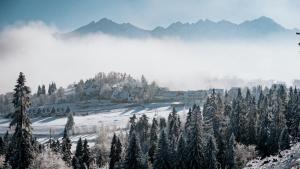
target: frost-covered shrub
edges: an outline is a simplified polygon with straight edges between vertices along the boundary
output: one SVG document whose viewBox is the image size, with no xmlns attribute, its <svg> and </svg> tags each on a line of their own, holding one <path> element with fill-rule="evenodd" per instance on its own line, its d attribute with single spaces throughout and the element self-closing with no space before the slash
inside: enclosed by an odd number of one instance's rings
<svg viewBox="0 0 300 169">
<path fill-rule="evenodd" d="M 5 157 L 6 156 L 2 155 L 0 157 L 0 168 L 3 168 L 4 167 Z"/>
<path fill-rule="evenodd" d="M 51 150 L 47 150 L 47 151 L 40 154 L 37 154 L 29 168 L 32 169 L 70 169 L 62 159 L 60 155 L 52 152 Z"/>
<path fill-rule="evenodd" d="M 235 148 L 235 154 L 236 152 L 235 156 L 238 167 L 239 168 L 243 168 L 246 164 L 248 162 L 253 159 L 257 157 L 257 153 L 255 149 L 255 147 L 256 146 L 252 145 L 247 146 L 242 144 L 237 144 Z"/>
</svg>

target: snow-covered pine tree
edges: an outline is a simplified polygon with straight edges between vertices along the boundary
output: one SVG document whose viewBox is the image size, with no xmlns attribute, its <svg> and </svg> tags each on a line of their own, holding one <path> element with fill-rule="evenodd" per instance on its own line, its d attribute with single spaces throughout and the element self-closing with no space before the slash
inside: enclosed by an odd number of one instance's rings
<svg viewBox="0 0 300 169">
<path fill-rule="evenodd" d="M 164 130 L 162 130 L 159 139 L 157 149 L 156 153 L 155 153 L 153 165 L 153 169 L 172 169 L 172 166 L 170 158 L 170 152 L 167 138 L 166 134 Z"/>
<path fill-rule="evenodd" d="M 39 97 L 41 94 L 41 89 L 42 91 L 40 84 L 38 87 L 37 93 L 37 97 Z"/>
<path fill-rule="evenodd" d="M 226 169 L 236 169 L 237 167 L 235 157 L 235 138 L 234 134 L 232 134 L 229 141 L 228 146 L 228 148 L 226 160 L 227 162 Z"/>
<path fill-rule="evenodd" d="M 113 169 L 115 168 L 115 164 L 121 160 L 122 147 L 118 137 L 117 137 L 115 133 L 114 134 L 114 135 L 112 139 L 111 146 L 110 154 L 109 156 L 110 160 L 109 165 L 109 169 Z"/>
<path fill-rule="evenodd" d="M 156 118 L 153 118 L 150 132 L 150 145 L 148 153 L 149 159 L 149 160 L 152 164 L 154 160 L 154 155 L 156 151 L 157 147 L 158 137 L 157 132 L 158 134 L 158 123 Z"/>
<path fill-rule="evenodd" d="M 181 131 L 181 122 L 176 110 L 174 106 L 173 109 L 171 113 L 169 114 L 168 119 L 168 141 L 170 149 L 170 151 L 176 152 L 177 145 Z"/>
<path fill-rule="evenodd" d="M 83 154 L 83 146 L 81 137 L 80 137 L 77 143 L 76 149 L 75 151 L 75 155 L 73 157 L 72 161 L 72 165 L 74 169 L 84 169 L 84 166 L 82 158 Z"/>
<path fill-rule="evenodd" d="M 66 131 L 67 129 L 68 135 L 73 135 L 74 131 L 75 122 L 74 121 L 73 113 L 70 112 L 68 115 L 67 120 L 65 127 Z"/>
<path fill-rule="evenodd" d="M 203 137 L 202 124 L 202 120 L 200 108 L 199 106 L 195 106 L 193 109 L 191 119 L 190 134 L 188 134 L 187 139 L 187 164 L 186 162 L 188 168 L 193 169 L 204 168 L 204 156 L 203 151 L 204 153 L 203 142 Z"/>
<path fill-rule="evenodd" d="M 216 157 L 216 155 L 217 151 L 215 142 L 213 138 L 213 136 L 209 136 L 209 138 L 207 144 L 205 148 L 205 168 L 208 169 L 218 169 L 218 163 Z"/>
<path fill-rule="evenodd" d="M 143 159 L 142 158 L 142 154 L 139 141 L 134 131 L 131 134 L 129 144 L 127 150 L 126 148 L 126 153 L 125 160 L 123 166 L 124 169 L 145 169 L 146 167 Z"/>
<path fill-rule="evenodd" d="M 148 152 L 149 146 L 149 131 L 150 125 L 148 121 L 148 118 L 146 114 L 143 114 L 139 119 L 136 125 L 136 132 L 139 138 L 141 146 L 142 151 L 144 154 Z"/>
<path fill-rule="evenodd" d="M 62 140 L 61 149 L 62 158 L 68 166 L 71 166 L 72 156 L 71 149 L 71 145 L 72 147 L 71 141 L 69 137 L 66 129 L 64 129 L 64 132 Z"/>
<path fill-rule="evenodd" d="M 87 139 L 84 140 L 84 141 L 82 153 L 82 161 L 85 168 L 88 169 L 90 168 L 91 160 L 91 156 L 89 147 Z"/>
<path fill-rule="evenodd" d="M 4 147 L 5 145 L 2 137 L 0 137 L 0 156 L 5 154 L 5 150 Z"/>
<path fill-rule="evenodd" d="M 278 143 L 279 145 L 279 149 L 282 150 L 280 151 L 285 150 L 290 148 L 290 138 L 287 128 L 284 128 L 281 133 L 279 139 L 279 143 Z"/>
<path fill-rule="evenodd" d="M 188 169 L 186 162 L 187 158 L 186 155 L 187 153 L 186 148 L 186 144 L 185 140 L 182 135 L 181 135 L 179 139 L 178 144 L 176 155 L 176 167 L 174 168 L 179 169 Z"/>
<path fill-rule="evenodd" d="M 46 90 L 45 85 L 42 85 L 41 92 L 42 95 L 46 95 Z"/>
<path fill-rule="evenodd" d="M 12 168 L 17 169 L 26 169 L 31 163 L 34 156 L 34 148 L 32 145 L 32 133 L 31 123 L 29 118 L 27 114 L 27 110 L 30 105 L 30 97 L 29 99 L 30 89 L 25 84 L 25 75 L 21 72 L 17 81 L 17 85 L 15 85 L 12 104 L 13 103 L 15 110 L 12 121 L 11 120 L 10 127 L 15 126 L 15 132 L 12 137 L 10 144 L 10 153 L 7 153 L 7 158 Z"/>
<path fill-rule="evenodd" d="M 162 117 L 158 120 L 160 120 L 159 123 L 159 128 L 160 132 L 161 130 L 165 130 L 166 126 L 167 126 L 166 119 L 163 117 Z"/>
</svg>

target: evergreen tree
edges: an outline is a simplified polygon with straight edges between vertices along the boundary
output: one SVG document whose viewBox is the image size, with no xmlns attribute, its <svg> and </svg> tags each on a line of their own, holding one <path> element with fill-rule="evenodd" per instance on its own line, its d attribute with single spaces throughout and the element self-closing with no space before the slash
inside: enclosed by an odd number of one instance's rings
<svg viewBox="0 0 300 169">
<path fill-rule="evenodd" d="M 176 160 L 177 158 L 176 163 L 176 167 L 174 168 L 179 169 L 188 169 L 186 162 L 186 153 L 187 155 L 186 148 L 186 144 L 184 139 L 182 135 L 181 135 L 178 142 L 177 152 L 175 153 L 177 153 Z"/>
<path fill-rule="evenodd" d="M 172 166 L 169 155 L 169 147 L 167 139 L 167 137 L 164 130 L 162 130 L 160 135 L 158 143 L 157 150 L 154 157 L 153 169 L 171 169 L 172 167 Z"/>
<path fill-rule="evenodd" d="M 285 129 L 283 129 L 280 135 L 279 140 L 279 144 L 278 142 L 279 146 L 279 149 L 282 150 L 289 149 L 290 147 L 290 140 L 288 131 L 285 127 Z"/>
<path fill-rule="evenodd" d="M 41 92 L 42 95 L 46 95 L 46 90 L 45 85 L 42 85 Z"/>
<path fill-rule="evenodd" d="M 229 141 L 227 155 L 227 167 L 225 168 L 230 169 L 236 169 L 237 167 L 235 157 L 235 138 L 234 134 L 232 134 Z"/>
<path fill-rule="evenodd" d="M 202 138 L 203 140 L 201 125 L 202 127 L 201 114 L 200 108 L 199 106 L 195 106 L 192 112 L 191 129 L 190 133 L 187 138 L 187 153 L 188 151 L 187 158 L 187 162 L 188 168 L 193 169 L 204 168 L 204 157 L 203 150 L 204 150 L 202 145 L 203 145 Z"/>
<path fill-rule="evenodd" d="M 126 149 L 126 154 L 124 164 L 124 169 L 142 169 L 146 168 L 144 162 L 143 164 L 142 154 L 139 141 L 135 133 L 136 132 L 132 132 L 130 138 L 129 144 L 127 150 Z"/>
<path fill-rule="evenodd" d="M 37 94 L 38 98 L 41 94 L 42 90 L 40 85 L 38 87 Z"/>
<path fill-rule="evenodd" d="M 165 129 L 167 125 L 166 120 L 165 118 L 161 117 L 160 120 L 159 125 L 160 131 Z"/>
<path fill-rule="evenodd" d="M 69 167 L 71 164 L 72 159 L 71 146 L 72 146 L 71 141 L 69 138 L 68 134 L 66 129 L 64 129 L 64 133 L 63 135 L 61 148 L 62 158 L 66 163 Z"/>
<path fill-rule="evenodd" d="M 109 157 L 110 157 L 109 168 L 109 169 L 113 169 L 115 168 L 115 164 L 121 160 L 122 146 L 118 137 L 114 134 L 111 144 L 111 149 Z"/>
<path fill-rule="evenodd" d="M 66 131 L 67 129 L 68 134 L 73 134 L 74 127 L 75 123 L 74 120 L 73 113 L 69 113 L 67 118 L 67 122 L 65 126 Z"/>
<path fill-rule="evenodd" d="M 181 124 L 180 119 L 175 108 L 176 107 L 173 107 L 173 111 L 169 114 L 168 121 L 168 140 L 170 148 L 170 151 L 176 152 L 175 151 L 177 147 L 177 143 L 179 139 L 180 133 L 181 132 L 180 130 Z"/>
<path fill-rule="evenodd" d="M 85 169 L 83 162 L 82 155 L 83 157 L 83 146 L 81 137 L 80 137 L 77 143 L 75 154 L 72 160 L 72 165 L 74 169 Z"/>
<path fill-rule="evenodd" d="M 148 149 L 149 143 L 148 144 L 149 138 L 149 128 L 150 126 L 148 120 L 148 118 L 144 113 L 139 119 L 136 125 L 136 133 L 138 134 L 142 150 L 143 153 L 146 153 L 147 152 L 149 148 Z"/>
<path fill-rule="evenodd" d="M 12 103 L 13 103 L 15 110 L 15 114 L 14 112 L 13 118 L 10 124 L 10 127 L 15 126 L 15 132 L 13 136 L 12 140 L 10 144 L 10 153 L 7 153 L 7 158 L 12 168 L 17 169 L 26 169 L 31 163 L 33 158 L 34 152 L 34 148 L 32 144 L 31 122 L 27 114 L 27 110 L 30 105 L 30 98 L 29 100 L 30 89 L 25 84 L 25 75 L 21 72 L 17 81 L 17 85 L 15 86 Z"/>
<path fill-rule="evenodd" d="M 205 159 L 205 168 L 208 169 L 217 169 L 218 167 L 217 163 L 216 154 L 217 152 L 215 143 L 212 136 L 210 136 L 206 146 Z"/>
<path fill-rule="evenodd" d="M 156 151 L 157 147 L 158 138 L 157 134 L 158 130 L 158 123 L 156 119 L 157 118 L 153 118 L 152 123 L 150 134 L 150 147 L 148 152 L 149 160 L 152 164 L 154 160 L 154 155 Z"/>
<path fill-rule="evenodd" d="M 91 156 L 89 146 L 86 138 L 84 141 L 83 148 L 83 152 L 81 153 L 83 153 L 82 158 L 83 166 L 84 164 L 85 168 L 89 169 L 90 167 L 91 160 Z"/>
<path fill-rule="evenodd" d="M 4 155 L 5 153 L 4 145 L 5 147 L 5 145 L 3 140 L 1 136 L 0 139 L 0 155 Z"/>
</svg>

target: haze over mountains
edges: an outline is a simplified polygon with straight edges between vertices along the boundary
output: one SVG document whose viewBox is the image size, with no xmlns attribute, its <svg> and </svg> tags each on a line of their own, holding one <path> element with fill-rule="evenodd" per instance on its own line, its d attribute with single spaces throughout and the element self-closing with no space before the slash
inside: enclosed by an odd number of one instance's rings
<svg viewBox="0 0 300 169">
<path fill-rule="evenodd" d="M 122 23 L 120 24 L 106 18 L 104 18 L 96 22 L 94 21 L 75 30 L 67 34 L 70 35 L 85 35 L 89 34 L 100 33 L 116 36 L 132 38 L 145 38 L 149 37 L 160 38 L 176 38 L 188 40 L 222 39 L 257 39 L 275 37 L 290 37 L 295 35 L 296 29 L 288 29 L 277 23 L 270 18 L 263 16 L 253 20 L 245 21 L 239 24 L 233 23 L 229 21 L 224 20 L 216 22 L 209 20 L 200 20 L 195 23 L 187 23 L 177 22 L 173 23 L 166 28 L 158 26 L 152 30 L 146 30 L 138 27 L 130 23 Z"/>
</svg>

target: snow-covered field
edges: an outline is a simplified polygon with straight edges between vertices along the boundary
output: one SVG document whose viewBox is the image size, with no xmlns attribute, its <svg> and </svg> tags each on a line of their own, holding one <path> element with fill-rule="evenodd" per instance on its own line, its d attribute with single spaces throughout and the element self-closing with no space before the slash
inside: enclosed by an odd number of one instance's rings
<svg viewBox="0 0 300 169">
<path fill-rule="evenodd" d="M 138 118 L 140 115 L 145 114 L 149 117 L 149 122 L 151 122 L 153 117 L 168 117 L 168 115 L 172 110 L 171 103 L 152 103 L 143 105 L 124 108 L 118 108 L 109 110 L 105 110 L 97 112 L 94 112 L 88 115 L 82 116 L 74 116 L 75 126 L 75 131 L 76 135 L 71 137 L 72 141 L 77 141 L 79 137 L 86 138 L 91 141 L 95 140 L 97 136 L 97 133 L 101 127 L 106 127 L 119 129 L 120 128 L 125 128 L 128 124 L 129 117 L 130 117 L 134 114 L 136 114 Z M 39 141 L 43 142 L 49 139 L 49 135 L 51 129 L 52 136 L 58 138 L 62 135 L 67 119 L 66 117 L 37 117 L 31 119 L 33 130 L 33 134 L 38 137 Z M 0 118 L 0 134 L 4 134 L 9 128 L 10 119 Z M 177 110 L 181 117 L 184 118 L 189 108 L 182 107 L 178 107 Z"/>
</svg>

